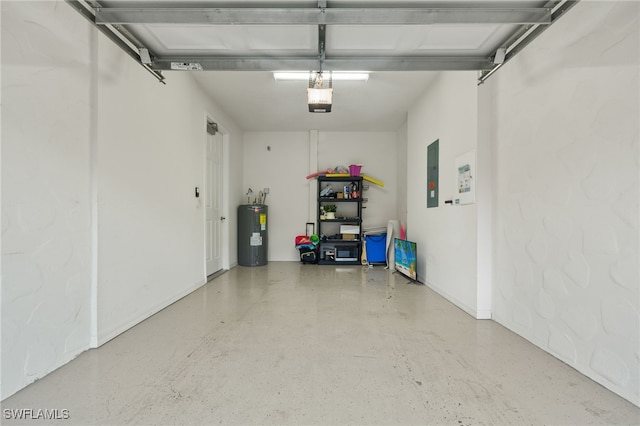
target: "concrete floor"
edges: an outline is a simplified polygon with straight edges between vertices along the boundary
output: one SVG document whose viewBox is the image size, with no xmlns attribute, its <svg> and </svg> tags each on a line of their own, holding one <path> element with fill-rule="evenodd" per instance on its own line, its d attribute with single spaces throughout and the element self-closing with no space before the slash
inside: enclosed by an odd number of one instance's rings
<svg viewBox="0 0 640 426">
<path fill-rule="evenodd" d="M 68 410 L 69 419 L 57 421 L 58 425 L 187 424 L 412 425 L 541 425 L 640 424 L 640 410 L 491 320 L 478 322 L 424 286 L 411 284 L 381 267 L 372 268 L 304 265 L 294 262 L 271 262 L 267 267 L 237 267 L 100 348 L 86 353 L 3 402 L 3 425 L 21 423 L 6 419 L 6 409 L 20 408 Z M 50 421 L 34 420 L 31 424 L 57 424 Z"/>
</svg>

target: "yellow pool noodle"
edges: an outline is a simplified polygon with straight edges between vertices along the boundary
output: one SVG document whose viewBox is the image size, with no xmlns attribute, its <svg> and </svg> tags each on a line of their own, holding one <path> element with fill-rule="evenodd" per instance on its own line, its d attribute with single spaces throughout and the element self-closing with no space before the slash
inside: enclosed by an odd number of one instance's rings
<svg viewBox="0 0 640 426">
<path fill-rule="evenodd" d="M 366 175 L 362 175 L 362 178 L 365 180 L 375 184 L 379 186 L 384 187 L 384 183 L 380 181 Z"/>
<path fill-rule="evenodd" d="M 369 176 L 365 175 L 361 175 L 363 179 L 382 187 L 384 187 L 384 183 Z M 350 174 L 346 173 L 329 173 L 324 176 L 329 177 L 333 177 L 337 178 L 350 177 Z"/>
</svg>

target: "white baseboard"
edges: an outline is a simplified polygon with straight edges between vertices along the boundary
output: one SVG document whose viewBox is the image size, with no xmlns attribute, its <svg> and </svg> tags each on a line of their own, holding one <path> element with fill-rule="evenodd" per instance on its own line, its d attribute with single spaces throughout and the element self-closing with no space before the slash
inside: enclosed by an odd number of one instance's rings
<svg viewBox="0 0 640 426">
<path fill-rule="evenodd" d="M 482 310 L 478 310 L 476 315 L 476 319 L 481 320 L 491 320 L 493 319 L 491 310 L 483 309 Z"/>
<path fill-rule="evenodd" d="M 71 352 L 65 353 L 63 357 L 54 365 L 49 368 L 45 371 L 33 376 L 24 376 L 23 382 L 18 384 L 14 387 L 7 389 L 7 386 L 1 388 L 0 401 L 3 401 L 35 382 L 46 376 L 61 367 L 65 365 L 90 348 L 88 345 L 83 345 Z"/>
<path fill-rule="evenodd" d="M 145 320 L 168 306 L 172 304 L 196 290 L 205 284 L 207 280 L 201 280 L 186 288 L 174 295 L 160 302 L 154 306 L 104 332 L 98 332 L 98 338 L 97 347 L 101 346 L 119 335 Z"/>
<path fill-rule="evenodd" d="M 440 295 L 468 314 L 474 318 L 479 320 L 492 319 L 492 315 L 490 310 L 483 309 L 479 311 L 474 307 L 469 306 L 457 298 L 448 293 L 444 290 L 428 282 L 424 282 L 426 286 Z"/>
</svg>

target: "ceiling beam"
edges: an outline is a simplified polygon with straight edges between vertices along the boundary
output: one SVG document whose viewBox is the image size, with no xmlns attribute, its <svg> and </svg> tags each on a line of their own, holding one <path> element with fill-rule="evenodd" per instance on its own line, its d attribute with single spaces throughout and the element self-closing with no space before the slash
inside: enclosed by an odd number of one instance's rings
<svg viewBox="0 0 640 426">
<path fill-rule="evenodd" d="M 551 20 L 550 8 L 522 8 L 516 7 L 428 8 L 424 7 L 382 8 L 142 8 L 138 7 L 124 8 L 109 8 L 103 7 L 96 9 L 95 20 L 97 24 L 198 24 L 221 25 L 318 25 L 322 24 L 345 25 L 422 25 L 445 24 L 549 24 Z"/>
<path fill-rule="evenodd" d="M 489 57 L 472 57 L 391 56 L 387 57 L 371 57 L 325 58 L 322 69 L 334 71 L 444 71 L 490 70 L 493 65 Z M 307 71 L 318 69 L 319 62 L 317 57 L 231 57 L 210 56 L 206 57 L 169 57 L 155 58 L 152 65 L 153 70 L 164 71 L 172 70 L 172 62 L 183 64 L 201 64 L 203 71 L 274 71 L 278 70 Z"/>
</svg>

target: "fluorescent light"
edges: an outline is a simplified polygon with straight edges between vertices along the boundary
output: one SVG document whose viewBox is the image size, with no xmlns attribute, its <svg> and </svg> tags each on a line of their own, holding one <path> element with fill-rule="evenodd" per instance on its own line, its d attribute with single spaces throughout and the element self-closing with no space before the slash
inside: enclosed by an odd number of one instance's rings
<svg viewBox="0 0 640 426">
<path fill-rule="evenodd" d="M 308 81 L 312 72 L 308 71 L 287 71 L 283 72 L 274 72 L 273 75 L 275 80 L 280 81 Z M 334 81 L 338 80 L 343 81 L 368 81 L 369 76 L 369 72 L 339 72 L 333 71 L 331 74 Z"/>
<path fill-rule="evenodd" d="M 280 81 L 308 81 L 310 72 L 274 72 L 273 75 L 275 80 Z"/>
<path fill-rule="evenodd" d="M 332 72 L 332 80 L 351 81 L 368 81 L 369 77 L 369 73 L 365 72 Z"/>
</svg>

